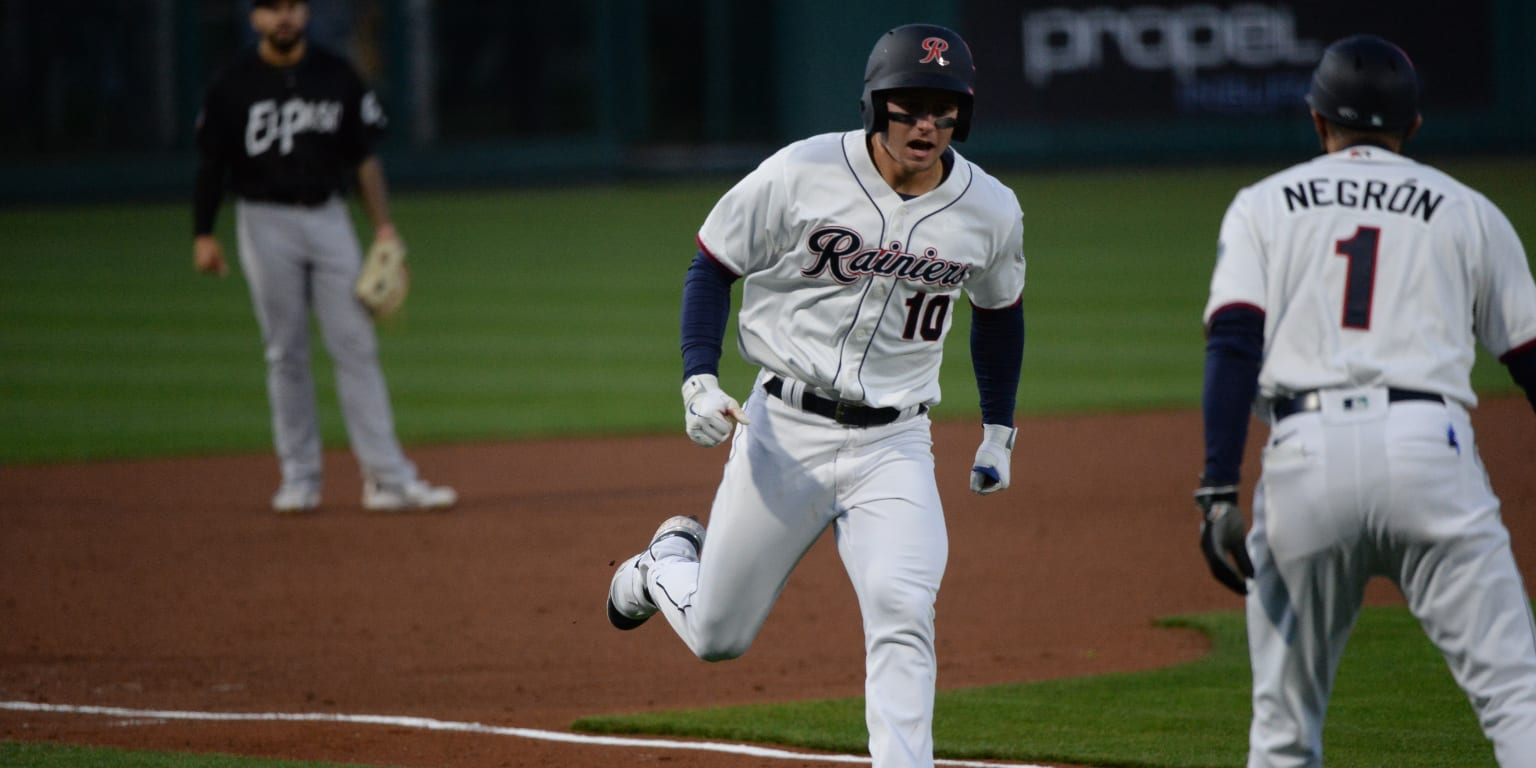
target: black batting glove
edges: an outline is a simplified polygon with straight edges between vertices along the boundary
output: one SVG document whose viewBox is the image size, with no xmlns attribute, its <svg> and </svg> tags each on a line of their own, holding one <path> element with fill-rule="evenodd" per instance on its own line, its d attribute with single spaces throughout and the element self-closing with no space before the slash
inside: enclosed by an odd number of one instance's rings
<svg viewBox="0 0 1536 768">
<path fill-rule="evenodd" d="M 1193 493 L 1195 501 L 1202 514 L 1200 537 L 1201 549 L 1213 576 L 1222 584 L 1239 595 L 1247 595 L 1246 579 L 1254 577 L 1254 569 L 1245 544 L 1245 519 L 1238 505 L 1238 490 L 1236 485 L 1203 485 Z"/>
</svg>

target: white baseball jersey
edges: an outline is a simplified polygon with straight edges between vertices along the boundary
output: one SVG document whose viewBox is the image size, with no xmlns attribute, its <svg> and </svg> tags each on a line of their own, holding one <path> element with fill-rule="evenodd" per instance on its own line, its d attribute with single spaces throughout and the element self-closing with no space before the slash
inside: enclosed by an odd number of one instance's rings
<svg viewBox="0 0 1536 768">
<path fill-rule="evenodd" d="M 726 468 L 709 514 L 708 539 L 699 561 L 660 559 L 646 572 L 646 589 L 677 633 L 700 658 L 716 660 L 741 656 L 759 632 L 792 569 L 830 526 L 859 603 L 866 635 L 866 716 L 872 760 L 878 766 L 931 767 L 936 653 L 934 607 L 947 561 L 948 540 L 936 481 L 929 418 L 918 406 L 938 403 L 942 347 L 961 289 L 978 308 L 1003 309 L 1018 301 L 1023 287 L 1022 212 L 1013 192 L 956 154 L 948 176 L 936 189 L 906 201 L 880 175 L 869 156 L 864 131 L 821 135 L 791 144 L 769 158 L 722 197 L 699 231 L 699 246 L 725 268 L 744 277 L 739 336 L 742 356 L 765 369 L 743 406 L 749 419 L 736 427 Z M 800 395 L 770 396 L 762 383 L 769 373 L 794 380 L 825 397 L 903 410 L 893 422 L 856 428 L 799 408 Z"/>
<path fill-rule="evenodd" d="M 1379 147 L 1353 147 L 1296 165 L 1241 191 L 1228 209 L 1220 231 L 1220 255 L 1204 320 L 1224 306 L 1251 305 L 1265 312 L 1265 359 L 1259 379 L 1261 396 L 1353 385 L 1385 385 L 1446 395 L 1471 408 L 1477 402 L 1468 378 L 1475 358 L 1474 337 L 1496 356 L 1536 337 L 1536 297 L 1524 251 L 1507 218 L 1481 194 L 1437 170 Z M 1442 318 L 1475 318 L 1475 323 L 1445 322 Z"/>
<path fill-rule="evenodd" d="M 1527 765 L 1536 751 L 1536 626 L 1492 488 L 1482 466 L 1468 409 L 1477 403 L 1469 379 L 1477 340 L 1497 355 L 1536 339 L 1536 289 L 1521 244 L 1507 220 L 1485 197 L 1434 169 L 1378 147 L 1353 147 L 1302 163 L 1240 191 L 1225 216 L 1206 320 L 1225 306 L 1250 305 L 1265 312 L 1265 350 L 1259 380 L 1261 398 L 1320 390 L 1314 407 L 1275 421 L 1262 453 L 1263 473 L 1253 496 L 1253 523 L 1246 544 L 1256 572 L 1247 596 L 1247 624 L 1253 684 L 1248 768 L 1312 768 L 1323 764 L 1323 723 L 1338 663 L 1370 579 L 1381 576 L 1394 582 L 1468 697 L 1501 766 Z M 1391 397 L 1391 388 L 1440 395 L 1448 400 Z"/>
<path fill-rule="evenodd" d="M 1022 212 L 1014 192 L 956 153 L 953 170 L 938 188 L 907 202 L 883 180 L 867 152 L 863 131 L 817 135 L 785 147 L 745 177 L 716 204 L 699 233 L 700 245 L 719 263 L 744 278 L 738 337 L 744 359 L 805 384 L 826 397 L 901 409 L 940 401 L 938 374 L 955 301 L 963 287 L 974 307 L 994 309 L 1010 306 L 1021 296 L 1026 271 L 1022 247 Z"/>
</svg>

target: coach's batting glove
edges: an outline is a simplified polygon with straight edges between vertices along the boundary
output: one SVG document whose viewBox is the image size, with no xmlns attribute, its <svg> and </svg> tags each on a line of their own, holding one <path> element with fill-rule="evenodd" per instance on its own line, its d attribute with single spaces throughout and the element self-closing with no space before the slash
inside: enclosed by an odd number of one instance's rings
<svg viewBox="0 0 1536 768">
<path fill-rule="evenodd" d="M 1254 570 L 1245 542 L 1245 519 L 1238 505 L 1238 490 L 1236 485 L 1202 485 L 1194 494 L 1195 502 L 1202 513 L 1201 536 L 1201 549 L 1213 576 L 1227 588 L 1240 595 L 1247 595 L 1246 579 L 1254 577 Z"/>
<path fill-rule="evenodd" d="M 687 434 L 697 445 L 713 448 L 723 442 L 734 430 L 734 422 L 745 424 L 750 423 L 739 403 L 720 389 L 717 376 L 708 374 L 698 374 L 687 379 L 682 386 L 682 394 L 685 405 L 685 421 Z"/>
<path fill-rule="evenodd" d="M 1005 489 L 1009 486 L 1011 455 L 1017 430 L 1015 428 L 994 424 L 983 424 L 983 439 L 977 451 L 970 476 L 970 489 L 977 494 L 986 495 Z"/>
</svg>

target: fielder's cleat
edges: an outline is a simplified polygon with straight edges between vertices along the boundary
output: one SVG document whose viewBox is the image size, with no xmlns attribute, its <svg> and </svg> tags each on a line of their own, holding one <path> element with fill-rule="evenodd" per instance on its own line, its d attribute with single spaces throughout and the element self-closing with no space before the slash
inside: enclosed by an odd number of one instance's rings
<svg viewBox="0 0 1536 768">
<path fill-rule="evenodd" d="M 272 509 L 279 514 L 301 514 L 313 511 L 319 506 L 321 499 L 321 491 L 319 487 L 302 483 L 283 483 L 271 499 Z"/>
<path fill-rule="evenodd" d="M 640 626 L 658 610 L 646 587 L 647 576 L 650 566 L 662 558 L 675 557 L 696 561 L 702 550 L 705 528 L 694 516 L 676 516 L 667 520 L 658 528 L 646 550 L 628 559 L 618 567 L 611 582 L 607 603 L 607 615 L 610 622 L 617 629 L 630 630 Z"/>
<path fill-rule="evenodd" d="M 452 487 L 431 485 L 419 478 L 403 484 L 385 484 L 370 480 L 365 481 L 363 492 L 363 507 L 370 511 L 399 511 L 445 509 L 454 505 L 459 497 Z"/>
</svg>

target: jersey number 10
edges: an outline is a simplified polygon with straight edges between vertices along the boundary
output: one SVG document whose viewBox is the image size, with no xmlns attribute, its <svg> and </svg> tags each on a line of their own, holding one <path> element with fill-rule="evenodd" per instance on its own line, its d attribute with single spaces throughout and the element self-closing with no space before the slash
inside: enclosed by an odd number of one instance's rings
<svg viewBox="0 0 1536 768">
<path fill-rule="evenodd" d="M 1346 257 L 1348 261 L 1342 320 L 1343 327 L 1364 330 L 1369 330 L 1374 286 L 1374 278 L 1380 234 L 1380 228 L 1359 226 L 1351 238 L 1335 241 L 1335 254 Z"/>
<path fill-rule="evenodd" d="M 919 336 L 926 341 L 936 341 L 941 338 L 945 320 L 950 303 L 950 296 L 943 294 L 937 295 L 924 306 L 927 293 L 920 291 L 904 302 L 908 310 L 903 329 L 902 339 L 913 340 Z"/>
</svg>

